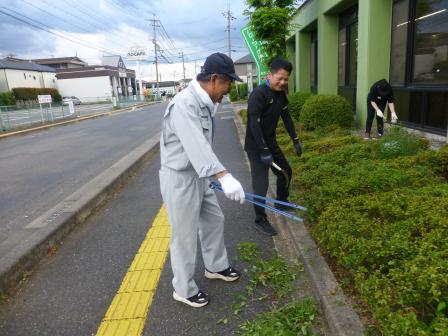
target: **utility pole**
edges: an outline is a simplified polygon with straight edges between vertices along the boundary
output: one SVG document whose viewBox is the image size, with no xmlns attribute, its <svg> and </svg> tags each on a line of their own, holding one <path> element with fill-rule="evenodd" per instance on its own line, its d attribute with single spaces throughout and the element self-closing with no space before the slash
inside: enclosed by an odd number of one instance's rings
<svg viewBox="0 0 448 336">
<path fill-rule="evenodd" d="M 223 16 L 227 18 L 227 27 L 226 31 L 228 32 L 228 55 L 231 59 L 231 21 L 236 19 L 237 18 L 233 17 L 231 12 L 230 11 L 230 1 L 228 1 L 227 6 L 228 7 L 227 12 L 222 12 Z"/>
<path fill-rule="evenodd" d="M 157 93 L 156 95 L 157 99 L 158 99 L 160 95 L 159 90 L 159 82 L 158 65 L 158 61 L 157 48 L 158 48 L 157 44 L 157 40 L 156 27 L 158 27 L 156 23 L 157 23 L 157 21 L 155 17 L 155 14 L 153 14 L 153 19 L 151 20 L 147 20 L 152 22 L 153 30 L 153 34 L 154 52 L 155 56 L 156 76 L 156 81 Z"/>
<path fill-rule="evenodd" d="M 184 83 L 186 78 L 185 75 L 185 70 L 184 59 L 184 55 L 183 51 L 181 52 L 179 52 L 180 57 L 182 58 L 183 70 L 183 75 Z"/>
</svg>

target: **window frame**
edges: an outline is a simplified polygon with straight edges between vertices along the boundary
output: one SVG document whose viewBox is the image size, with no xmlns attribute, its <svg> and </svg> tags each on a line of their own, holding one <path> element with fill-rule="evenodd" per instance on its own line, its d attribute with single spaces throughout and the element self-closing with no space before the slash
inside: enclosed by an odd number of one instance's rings
<svg viewBox="0 0 448 336">
<path fill-rule="evenodd" d="M 427 91 L 448 92 L 448 83 L 442 84 L 444 83 L 437 84 L 433 83 L 417 82 L 413 81 L 415 50 L 415 21 L 417 6 L 417 0 L 393 0 L 392 6 L 392 15 L 396 3 L 404 1 L 409 1 L 407 20 L 409 22 L 406 36 L 407 40 L 406 43 L 404 84 L 400 85 L 393 84 L 393 87 L 406 88 L 415 91 Z M 391 38 L 390 53 L 390 60 L 389 79 L 392 66 L 392 40 Z"/>
</svg>

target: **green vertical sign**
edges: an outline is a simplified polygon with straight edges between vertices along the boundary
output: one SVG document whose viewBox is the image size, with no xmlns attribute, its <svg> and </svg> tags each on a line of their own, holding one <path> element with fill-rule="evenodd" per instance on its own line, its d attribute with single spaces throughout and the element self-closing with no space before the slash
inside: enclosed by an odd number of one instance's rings
<svg viewBox="0 0 448 336">
<path fill-rule="evenodd" d="M 267 77 L 269 70 L 269 66 L 267 63 L 268 55 L 263 47 L 263 42 L 256 40 L 253 33 L 250 29 L 249 26 L 245 26 L 245 27 L 241 29 L 241 33 L 252 56 L 256 63 L 258 71 L 258 84 L 267 79 Z"/>
</svg>

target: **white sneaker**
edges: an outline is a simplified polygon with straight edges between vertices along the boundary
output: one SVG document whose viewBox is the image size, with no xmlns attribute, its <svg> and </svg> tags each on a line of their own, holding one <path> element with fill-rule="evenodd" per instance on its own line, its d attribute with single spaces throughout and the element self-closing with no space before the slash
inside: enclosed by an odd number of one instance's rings
<svg viewBox="0 0 448 336">
<path fill-rule="evenodd" d="M 192 307 L 197 308 L 202 307 L 208 304 L 209 300 L 208 295 L 200 290 L 199 291 L 196 295 L 195 295 L 189 298 L 184 298 L 179 295 L 174 291 L 173 292 L 173 299 L 180 302 L 184 303 Z"/>
<path fill-rule="evenodd" d="M 240 272 L 231 267 L 228 267 L 228 268 L 220 272 L 211 272 L 206 269 L 205 272 L 205 277 L 209 279 L 220 279 L 225 281 L 230 282 L 234 281 L 240 278 L 241 274 Z"/>
</svg>

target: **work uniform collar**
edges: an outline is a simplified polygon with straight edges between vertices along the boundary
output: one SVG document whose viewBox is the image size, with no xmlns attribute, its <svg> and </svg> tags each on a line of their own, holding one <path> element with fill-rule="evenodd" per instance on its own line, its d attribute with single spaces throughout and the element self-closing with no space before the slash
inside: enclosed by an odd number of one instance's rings
<svg viewBox="0 0 448 336">
<path fill-rule="evenodd" d="M 194 90 L 198 96 L 202 104 L 207 107 L 212 115 L 213 117 L 214 115 L 218 104 L 214 104 L 211 99 L 207 92 L 204 90 L 196 79 L 193 79 L 190 84 L 191 84 Z"/>
</svg>

